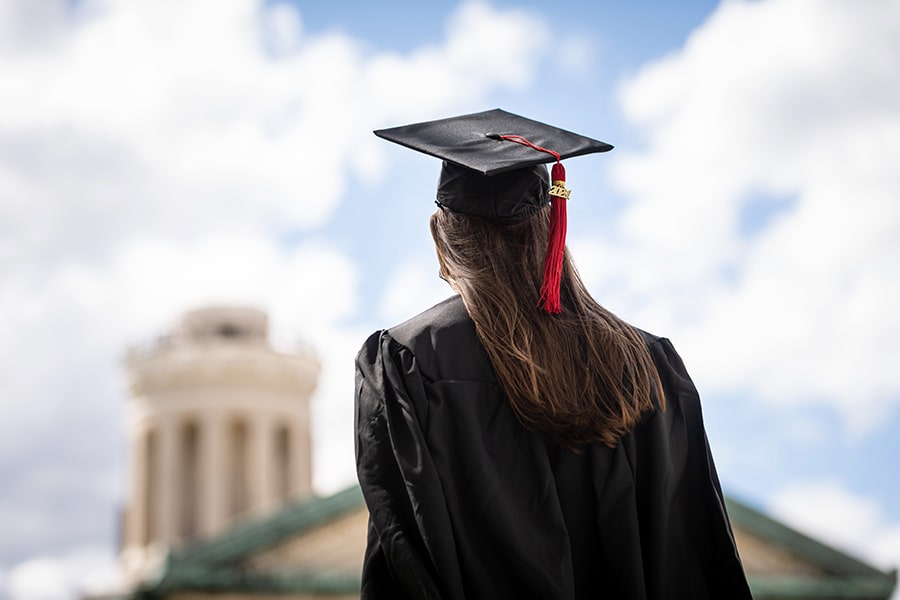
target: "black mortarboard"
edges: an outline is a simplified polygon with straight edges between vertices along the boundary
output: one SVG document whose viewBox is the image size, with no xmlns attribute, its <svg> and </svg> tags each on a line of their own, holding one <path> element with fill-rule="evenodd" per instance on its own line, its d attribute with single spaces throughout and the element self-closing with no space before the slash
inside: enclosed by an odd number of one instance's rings
<svg viewBox="0 0 900 600">
<path fill-rule="evenodd" d="M 511 144 L 498 138 L 499 135 L 512 135 L 524 137 L 534 144 L 558 153 L 561 159 L 611 150 L 612 145 L 498 109 L 488 111 L 374 131 L 377 136 L 410 148 L 487 175 L 495 175 L 508 171 L 550 162 L 554 160 L 553 156 L 519 144 Z"/>
<path fill-rule="evenodd" d="M 444 160 L 437 196 L 439 204 L 465 214 L 487 218 L 502 223 L 513 223 L 528 217 L 547 203 L 548 177 L 543 164 L 556 160 L 613 149 L 609 144 L 498 109 L 375 131 L 375 135 L 412 149 Z M 542 151 L 505 139 L 500 136 L 523 138 L 547 151 Z"/>
<path fill-rule="evenodd" d="M 568 196 L 561 159 L 610 150 L 609 144 L 498 109 L 375 131 L 376 136 L 444 160 L 436 196 L 439 205 L 467 215 L 485 218 L 505 224 L 518 222 L 535 213 L 553 199 L 554 211 L 551 216 L 551 235 L 545 267 L 544 285 L 557 291 L 549 293 L 552 299 L 544 304 L 548 312 L 560 312 L 558 294 L 565 235 L 565 200 Z M 543 164 L 555 161 L 552 186 L 548 182 L 547 168 Z"/>
</svg>

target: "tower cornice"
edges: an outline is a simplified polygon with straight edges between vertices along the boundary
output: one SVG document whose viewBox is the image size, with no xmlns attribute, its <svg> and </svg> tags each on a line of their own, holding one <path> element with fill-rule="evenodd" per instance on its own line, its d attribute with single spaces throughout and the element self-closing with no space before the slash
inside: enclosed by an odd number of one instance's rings
<svg viewBox="0 0 900 600">
<path fill-rule="evenodd" d="M 243 344 L 196 343 L 188 345 L 155 348 L 148 351 L 132 351 L 126 359 L 132 394 L 143 396 L 157 392 L 199 386 L 228 386 L 285 391 L 309 396 L 314 390 L 322 366 L 312 353 L 290 354 L 278 353 L 264 345 L 251 343 Z"/>
</svg>

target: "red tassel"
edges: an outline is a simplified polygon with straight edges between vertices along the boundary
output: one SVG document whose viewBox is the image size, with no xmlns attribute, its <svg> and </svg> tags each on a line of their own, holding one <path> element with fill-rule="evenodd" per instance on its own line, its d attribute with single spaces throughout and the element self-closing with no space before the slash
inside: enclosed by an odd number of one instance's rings
<svg viewBox="0 0 900 600">
<path fill-rule="evenodd" d="M 547 249 L 544 262 L 542 283 L 539 304 L 548 314 L 560 314 L 562 310 L 560 294 L 567 225 L 567 205 L 568 192 L 565 187 L 566 174 L 562 164 L 558 162 L 552 166 L 551 176 L 552 186 L 550 190 L 551 211 Z"/>
<path fill-rule="evenodd" d="M 560 314 L 562 310 L 560 293 L 567 226 L 567 209 L 566 205 L 570 192 L 565 188 L 566 175 L 559 153 L 539 146 L 519 135 L 497 135 L 499 139 L 515 142 L 554 156 L 557 162 L 553 166 L 551 172 L 551 187 L 549 191 L 551 206 L 548 243 L 543 269 L 543 278 L 540 293 L 539 304 L 548 314 Z"/>
</svg>

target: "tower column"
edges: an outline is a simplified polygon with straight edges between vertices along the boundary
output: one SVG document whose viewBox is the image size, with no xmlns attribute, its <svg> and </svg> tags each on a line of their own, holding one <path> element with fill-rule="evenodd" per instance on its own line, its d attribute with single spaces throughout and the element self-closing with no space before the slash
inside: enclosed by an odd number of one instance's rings
<svg viewBox="0 0 900 600">
<path fill-rule="evenodd" d="M 157 459 L 152 463 L 155 470 L 153 477 L 158 486 L 153 492 L 152 502 L 156 502 L 155 511 L 157 521 L 153 530 L 154 537 L 152 541 L 166 546 L 172 543 L 176 536 L 176 519 L 178 512 L 178 502 L 177 475 L 179 471 L 177 441 L 176 421 L 169 415 L 162 414 L 157 418 L 157 443 L 155 449 L 157 453 Z"/>
<path fill-rule="evenodd" d="M 200 468 L 203 484 L 200 488 L 200 498 L 199 529 L 202 535 L 209 536 L 221 530 L 227 519 L 229 493 L 228 495 L 226 472 L 226 433 L 224 416 L 219 413 L 210 413 L 203 416 L 199 423 L 200 445 Z"/>
<path fill-rule="evenodd" d="M 266 513 L 276 506 L 275 471 L 275 432 L 273 419 L 269 414 L 261 413 L 254 416 L 251 420 L 249 434 L 250 438 L 249 449 L 252 468 L 250 475 L 250 501 L 251 511 L 258 513 Z"/>
<path fill-rule="evenodd" d="M 311 468 L 311 439 L 308 418 L 304 415 L 292 419 L 288 430 L 290 441 L 289 476 L 289 497 L 294 499 L 307 497 L 312 494 L 311 481 L 312 477 Z"/>
<path fill-rule="evenodd" d="M 148 455 L 147 450 L 149 433 L 146 427 L 140 427 L 134 432 L 131 442 L 132 453 L 131 468 L 131 494 L 130 503 L 126 518 L 126 533 L 124 543 L 125 547 L 140 547 L 146 545 L 149 540 L 147 531 L 148 509 L 147 503 L 148 495 Z"/>
</svg>

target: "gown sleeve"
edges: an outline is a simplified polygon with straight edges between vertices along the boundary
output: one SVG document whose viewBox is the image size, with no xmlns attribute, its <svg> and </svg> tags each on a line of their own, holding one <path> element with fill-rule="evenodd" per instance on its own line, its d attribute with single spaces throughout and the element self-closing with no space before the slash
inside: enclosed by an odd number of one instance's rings
<svg viewBox="0 0 900 600">
<path fill-rule="evenodd" d="M 659 338 L 649 346 L 651 355 L 657 367 L 666 397 L 666 410 L 653 413 L 635 432 L 632 453 L 635 466 L 635 484 L 646 576 L 647 594 L 649 598 L 667 598 L 665 588 L 682 590 L 694 598 L 717 598 L 750 599 L 751 595 L 737 550 L 703 421 L 699 395 L 680 357 L 668 339 Z"/>
<path fill-rule="evenodd" d="M 356 366 L 356 455 L 358 476 L 370 513 L 367 548 L 363 567 L 361 599 L 403 598 L 448 599 L 464 598 L 460 589 L 453 589 L 452 582 L 459 581 L 459 574 L 445 571 L 456 562 L 453 538 L 440 481 L 427 450 L 417 413 L 425 404 L 425 389 L 417 368 L 415 357 L 382 331 L 371 335 L 358 355 Z"/>
</svg>

